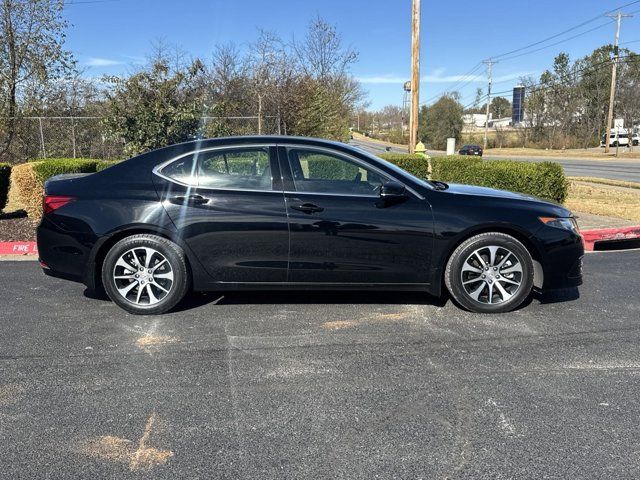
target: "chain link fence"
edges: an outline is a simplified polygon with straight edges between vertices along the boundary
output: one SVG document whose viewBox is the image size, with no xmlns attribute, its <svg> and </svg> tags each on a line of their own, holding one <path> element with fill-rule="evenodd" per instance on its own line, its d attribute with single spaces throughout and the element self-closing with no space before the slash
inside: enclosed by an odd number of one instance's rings
<svg viewBox="0 0 640 480">
<path fill-rule="evenodd" d="M 107 135 L 100 116 L 59 116 L 57 117 L 23 117 L 15 119 L 17 132 L 12 144 L 11 155 L 18 161 L 37 158 L 80 158 L 115 159 L 124 157 L 124 140 L 114 140 Z M 226 117 L 202 117 L 199 135 L 203 137 L 226 135 L 277 134 L 283 133 L 277 116 L 230 116 Z"/>
</svg>

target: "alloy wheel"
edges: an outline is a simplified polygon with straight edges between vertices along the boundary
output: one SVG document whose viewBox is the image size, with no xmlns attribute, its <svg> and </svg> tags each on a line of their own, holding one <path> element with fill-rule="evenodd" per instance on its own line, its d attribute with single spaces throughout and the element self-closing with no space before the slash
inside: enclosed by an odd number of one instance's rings
<svg viewBox="0 0 640 480">
<path fill-rule="evenodd" d="M 112 275 L 114 283 L 119 294 L 129 302 L 138 305 L 154 305 L 162 301 L 170 293 L 174 282 L 174 274 L 171 264 L 163 254 L 151 247 L 137 247 L 129 250 L 120 256 L 115 264 Z"/>
<path fill-rule="evenodd" d="M 523 270 L 522 263 L 516 254 L 504 247 L 491 245 L 476 249 L 465 259 L 461 271 L 461 280 L 465 293 L 476 302 L 484 304 L 499 304 L 510 300 L 519 290 L 523 281 Z"/>
</svg>

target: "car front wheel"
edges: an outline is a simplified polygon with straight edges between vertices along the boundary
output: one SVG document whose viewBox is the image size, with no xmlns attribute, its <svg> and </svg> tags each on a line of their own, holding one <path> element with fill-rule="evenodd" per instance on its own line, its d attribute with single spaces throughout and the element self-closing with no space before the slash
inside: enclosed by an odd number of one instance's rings
<svg viewBox="0 0 640 480">
<path fill-rule="evenodd" d="M 102 269 L 102 280 L 106 293 L 112 301 L 125 310 L 134 314 L 160 314 L 169 311 L 183 298 L 189 288 L 189 276 L 184 253 L 178 245 L 160 236 L 148 234 L 138 234 L 122 239 L 113 246 L 106 255 Z"/>
<path fill-rule="evenodd" d="M 448 261 L 445 272 L 445 283 L 449 291 L 458 304 L 471 311 L 481 313 L 498 313 L 511 311 L 523 303 L 530 295 L 533 285 L 533 262 L 530 254 L 524 245 L 512 236 L 497 232 L 478 234 L 466 240 L 454 251 Z"/>
</svg>

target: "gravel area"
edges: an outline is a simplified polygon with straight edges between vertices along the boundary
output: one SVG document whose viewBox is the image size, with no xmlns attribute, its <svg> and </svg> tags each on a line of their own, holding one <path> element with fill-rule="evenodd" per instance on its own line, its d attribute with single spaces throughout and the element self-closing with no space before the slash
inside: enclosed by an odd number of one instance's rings
<svg viewBox="0 0 640 480">
<path fill-rule="evenodd" d="M 35 240 L 35 233 L 38 222 L 30 219 L 26 217 L 26 214 L 18 212 L 8 214 L 0 214 L 0 242 L 17 241 L 28 241 Z"/>
</svg>

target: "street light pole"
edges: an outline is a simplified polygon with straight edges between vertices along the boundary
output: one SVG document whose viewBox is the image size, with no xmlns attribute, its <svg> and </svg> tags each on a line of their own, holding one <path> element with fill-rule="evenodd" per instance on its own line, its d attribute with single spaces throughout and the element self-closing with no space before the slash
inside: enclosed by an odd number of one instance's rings
<svg viewBox="0 0 640 480">
<path fill-rule="evenodd" d="M 411 99 L 409 125 L 410 134 L 409 135 L 409 153 L 414 153 L 418 135 L 418 124 L 419 92 L 420 70 L 419 64 L 420 48 L 420 0 L 412 0 L 412 36 L 411 59 Z"/>
</svg>

